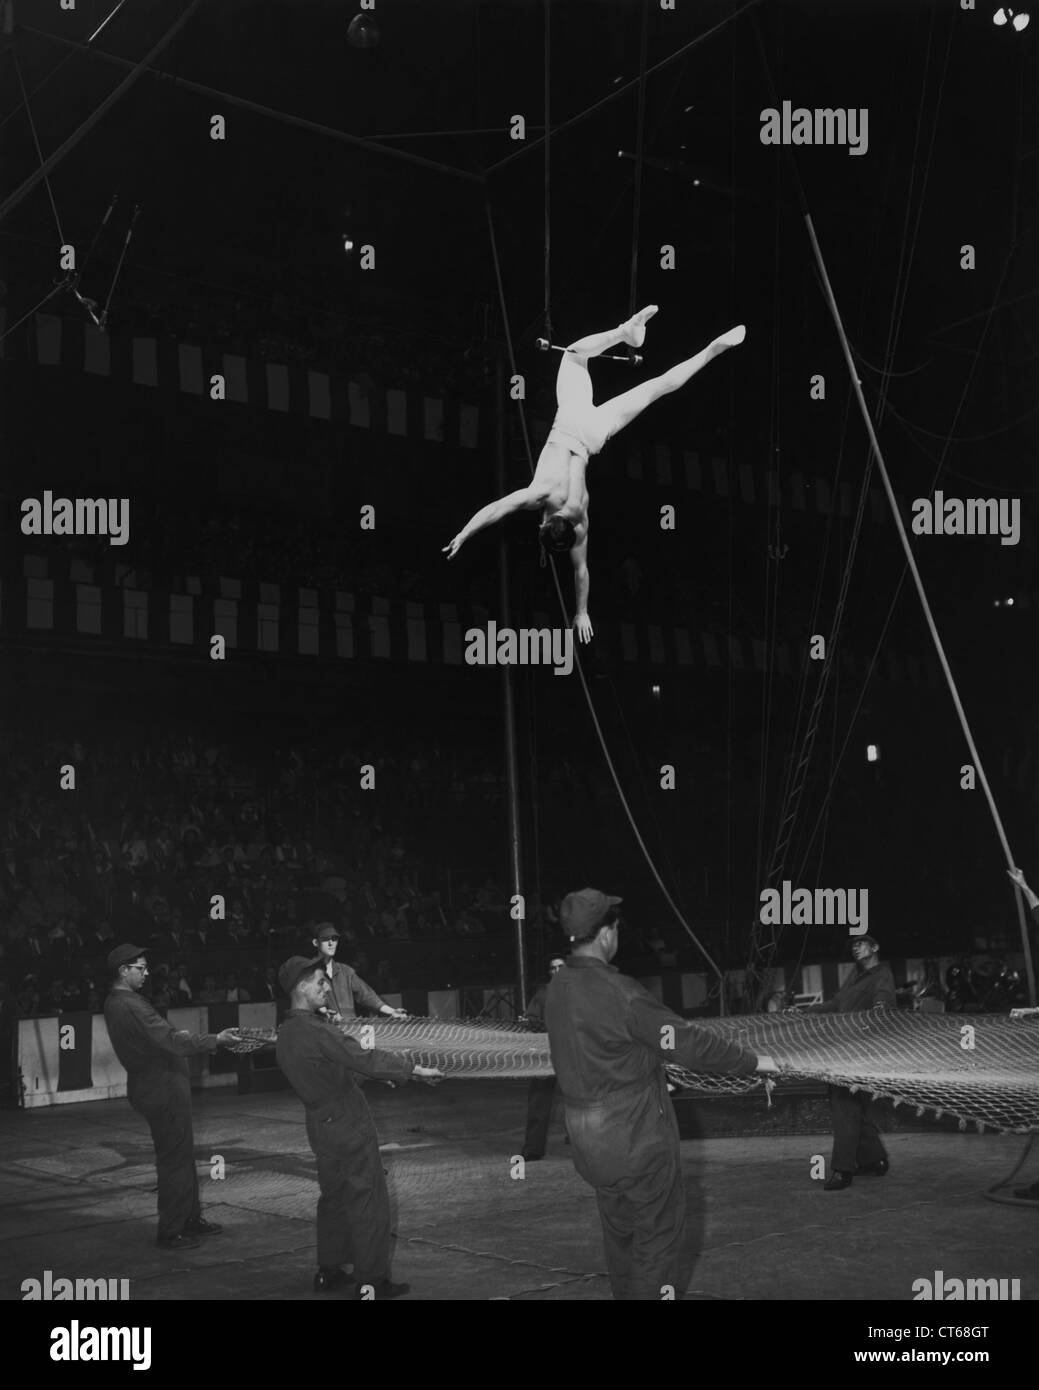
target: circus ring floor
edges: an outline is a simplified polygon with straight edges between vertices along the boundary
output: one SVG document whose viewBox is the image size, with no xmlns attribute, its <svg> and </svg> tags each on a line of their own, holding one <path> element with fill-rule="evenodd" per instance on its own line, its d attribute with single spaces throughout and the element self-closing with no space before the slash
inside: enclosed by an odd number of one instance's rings
<svg viewBox="0 0 1039 1390">
<path fill-rule="evenodd" d="M 1020 1279 L 1020 1300 L 1039 1298 L 1039 1211 L 991 1203 L 984 1192 L 1012 1169 L 1026 1141 L 1019 1136 L 966 1133 L 881 1110 L 893 1169 L 885 1179 L 858 1179 L 843 1193 L 827 1193 L 808 1175 L 812 1155 L 830 1156 L 826 1101 L 813 1096 L 767 1110 L 761 1094 L 737 1100 L 679 1100 L 684 1166 L 697 1259 L 688 1300 L 911 1300 L 913 1282 L 942 1269 L 948 1277 Z M 147 1129 L 123 1099 L 0 1114 L 0 1299 L 20 1299 L 23 1279 L 53 1276 L 130 1279 L 133 1300 L 334 1300 L 312 1292 L 316 1179 L 298 1102 L 286 1091 L 240 1095 L 228 1090 L 194 1093 L 194 1128 L 205 1215 L 225 1228 L 193 1252 L 159 1252 L 154 1243 L 154 1165 Z M 470 1080 L 403 1088 L 367 1087 L 388 1170 L 397 1234 L 393 1277 L 411 1282 L 410 1300 L 603 1300 L 609 1298 L 594 1195 L 574 1172 L 557 1108 L 547 1157 L 514 1179 L 509 1162 L 522 1144 L 527 1084 L 518 1081 Z M 1039 1154 L 1034 1151 L 1018 1183 L 1039 1178 Z M 211 1179 L 211 1160 L 219 1154 L 227 1165 L 224 1179 Z"/>
</svg>

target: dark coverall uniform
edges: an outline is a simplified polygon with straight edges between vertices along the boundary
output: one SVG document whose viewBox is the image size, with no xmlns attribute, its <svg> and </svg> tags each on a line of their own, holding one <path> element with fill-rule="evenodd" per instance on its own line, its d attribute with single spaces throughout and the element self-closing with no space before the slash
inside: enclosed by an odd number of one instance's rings
<svg viewBox="0 0 1039 1390">
<path fill-rule="evenodd" d="M 384 1002 L 374 990 L 361 979 L 353 968 L 339 961 L 333 961 L 329 979 L 335 1003 L 335 1011 L 341 1014 L 344 1020 L 351 1020 L 357 1017 L 357 1003 L 377 1013 L 383 1006 Z"/>
<path fill-rule="evenodd" d="M 523 1155 L 545 1155 L 553 1103 L 558 1079 L 554 1076 L 536 1077 L 531 1080 L 528 1091 L 528 1106 L 526 1130 L 523 1147 Z M 528 1002 L 527 1013 L 532 1022 L 540 1026 L 544 1026 L 544 1008 L 548 985 L 542 985 Z"/>
<path fill-rule="evenodd" d="M 405 1082 L 411 1078 L 414 1063 L 404 1057 L 364 1047 L 315 1013 L 290 1008 L 279 1030 L 276 1053 L 279 1066 L 304 1106 L 308 1139 L 317 1159 L 320 1194 L 317 1210 L 317 1265 L 329 1268 L 352 1262 L 357 1283 L 375 1284 L 390 1277 L 390 1204 L 372 1116 L 358 1083 L 359 1079 Z"/>
<path fill-rule="evenodd" d="M 565 1102 L 567 1127 L 577 1172 L 595 1189 L 603 1231 L 606 1262 L 615 1300 L 659 1300 L 666 1285 L 680 1299 L 691 1276 L 693 1259 L 685 1238 L 686 1199 L 682 1175 L 678 1126 L 667 1088 L 663 1063 L 672 1062 L 694 1071 L 748 1074 L 756 1071 L 757 1055 L 687 1022 L 660 1003 L 637 982 L 592 956 L 571 956 L 547 992 L 546 1015 L 553 1064 Z M 665 1047 L 664 1025 L 674 1028 L 674 1048 Z"/>
<path fill-rule="evenodd" d="M 834 1135 L 831 1170 L 852 1173 L 859 1167 L 875 1164 L 887 1156 L 877 1128 L 869 1113 L 872 1097 L 865 1091 L 853 1092 L 843 1087 L 831 1085 L 828 1089 Z M 861 1011 L 877 1007 L 895 1007 L 895 985 L 890 967 L 884 963 L 867 970 L 857 970 L 829 1001 L 811 1006 L 803 1011 L 812 1013 Z"/>
<path fill-rule="evenodd" d="M 195 1165 L 190 1086 L 186 1056 L 217 1050 L 216 1034 L 195 1035 L 174 1029 L 141 994 L 129 989 L 112 988 L 105 999 L 104 1016 L 114 1052 L 127 1073 L 127 1095 L 132 1107 L 148 1121 L 154 1145 L 158 1182 L 158 1239 L 165 1240 L 182 1234 L 186 1221 L 200 1219 L 199 1189 Z"/>
</svg>

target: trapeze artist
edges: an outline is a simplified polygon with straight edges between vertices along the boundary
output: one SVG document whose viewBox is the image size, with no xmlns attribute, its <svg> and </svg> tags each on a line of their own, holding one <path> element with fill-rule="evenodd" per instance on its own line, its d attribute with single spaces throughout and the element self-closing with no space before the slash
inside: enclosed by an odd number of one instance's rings
<svg viewBox="0 0 1039 1390">
<path fill-rule="evenodd" d="M 624 343 L 636 349 L 644 344 L 647 322 L 659 309 L 652 304 L 615 329 L 578 340 L 563 351 L 556 382 L 557 413 L 530 484 L 480 509 L 444 550 L 450 560 L 473 534 L 518 510 L 544 510 L 538 538 L 543 551 L 570 554 L 575 575 L 576 607 L 574 626 L 582 643 L 594 636 L 588 612 L 589 574 L 587 562 L 588 518 L 587 464 L 590 456 L 600 453 L 606 442 L 661 397 L 680 388 L 720 353 L 743 342 L 747 331 L 742 324 L 712 341 L 705 349 L 667 372 L 597 406 L 594 402 L 588 359 Z"/>
</svg>

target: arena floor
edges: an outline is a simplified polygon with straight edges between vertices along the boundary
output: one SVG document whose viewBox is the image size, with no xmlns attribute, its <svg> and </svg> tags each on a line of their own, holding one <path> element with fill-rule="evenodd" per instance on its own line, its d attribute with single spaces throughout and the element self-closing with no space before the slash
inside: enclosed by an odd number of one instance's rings
<svg viewBox="0 0 1039 1390">
<path fill-rule="evenodd" d="M 211 1090 L 194 1095 L 196 1145 L 205 1214 L 226 1228 L 195 1251 L 167 1254 L 154 1245 L 154 1170 L 148 1130 L 122 1099 L 0 1115 L 0 1298 L 20 1299 L 22 1280 L 44 1276 L 129 1278 L 133 1300 L 330 1300 L 339 1296 L 313 1294 L 316 1179 L 298 1102 L 287 1091 L 240 1095 L 231 1090 Z M 812 1154 L 829 1155 L 829 1137 L 814 1110 L 815 1133 L 747 1133 L 765 1100 L 751 1099 L 742 1135 L 686 1140 L 683 1151 L 698 1259 L 688 1298 L 706 1300 L 910 1300 L 914 1281 L 944 1270 L 946 1277 L 1021 1279 L 1021 1300 L 1039 1298 L 1039 1210 L 992 1203 L 983 1193 L 1012 1169 L 1026 1142 L 1020 1137 L 896 1129 L 886 1136 L 893 1168 L 886 1179 L 859 1179 L 846 1192 L 827 1194 L 808 1175 Z M 367 1087 L 389 1174 L 398 1234 L 393 1277 L 412 1283 L 411 1300 L 608 1300 L 594 1197 L 575 1174 L 557 1118 L 548 1155 L 514 1180 L 508 1160 L 520 1148 L 527 1091 L 522 1081 L 448 1081 L 436 1089 Z M 712 1132 L 703 1118 L 715 1103 L 683 1100 L 683 1132 Z M 1033 1153 L 1018 1182 L 1039 1178 L 1039 1153 Z M 209 1177 L 218 1155 L 227 1165 L 223 1180 Z"/>
</svg>

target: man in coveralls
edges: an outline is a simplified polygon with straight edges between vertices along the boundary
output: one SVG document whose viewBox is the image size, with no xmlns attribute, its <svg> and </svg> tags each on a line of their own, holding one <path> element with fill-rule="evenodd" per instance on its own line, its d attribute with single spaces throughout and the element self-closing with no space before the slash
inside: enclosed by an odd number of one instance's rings
<svg viewBox="0 0 1039 1390">
<path fill-rule="evenodd" d="M 557 1084 L 556 1075 L 545 1077 L 536 1077 L 531 1080 L 528 1092 L 527 1122 L 522 1154 L 525 1161 L 538 1161 L 545 1155 L 553 1105 Z M 526 1019 L 540 1029 L 544 1029 L 544 1010 L 548 987 L 552 980 L 565 965 L 565 958 L 558 956 L 549 961 L 549 980 L 538 989 L 527 1004 Z"/>
<path fill-rule="evenodd" d="M 545 1012 L 553 1064 L 565 1102 L 567 1127 L 577 1172 L 595 1189 L 603 1231 L 606 1263 L 615 1300 L 681 1298 L 692 1272 L 693 1257 L 685 1241 L 686 1206 L 677 1123 L 667 1089 L 665 1063 L 673 1063 L 695 1072 L 750 1073 L 777 1070 L 773 1061 L 709 1033 L 666 1008 L 635 981 L 609 964 L 619 948 L 620 899 L 589 888 L 566 895 L 559 918 L 574 951 L 547 991 Z"/>
<path fill-rule="evenodd" d="M 187 1056 L 216 1050 L 218 1043 L 227 1046 L 238 1040 L 235 1030 L 229 1029 L 216 1034 L 195 1035 L 173 1028 L 140 993 L 148 972 L 144 949 L 128 943 L 117 947 L 106 957 L 113 981 L 104 1005 L 105 1022 L 115 1054 L 127 1073 L 127 1096 L 133 1108 L 148 1121 L 154 1143 L 158 1184 L 158 1246 L 175 1250 L 198 1248 L 200 1236 L 220 1233 L 221 1227 L 202 1218 L 195 1160 Z"/>
<path fill-rule="evenodd" d="M 323 1293 L 351 1281 L 340 1265 L 353 1263 L 354 1299 L 361 1300 L 367 1287 L 376 1300 L 398 1297 L 409 1292 L 410 1284 L 390 1281 L 391 1216 L 389 1198 L 372 1117 L 358 1082 L 368 1079 L 404 1083 L 414 1075 L 437 1080 L 443 1074 L 437 1070 L 414 1065 L 409 1058 L 366 1047 L 328 1022 L 318 1011 L 331 1006 L 330 987 L 323 960 L 294 957 L 284 963 L 277 976 L 292 1004 L 279 1030 L 276 1051 L 278 1065 L 303 1104 L 309 1143 L 317 1158 L 320 1194 L 317 1211 L 317 1271 L 313 1288 Z"/>
<path fill-rule="evenodd" d="M 357 1018 L 357 1004 L 388 1017 L 403 1019 L 408 1017 L 407 1013 L 388 1004 L 362 979 L 352 967 L 335 959 L 340 938 L 337 929 L 330 923 L 320 923 L 312 943 L 318 950 L 330 983 L 331 998 L 328 1005 L 329 1015 L 334 1023 L 351 1022 Z"/>
<path fill-rule="evenodd" d="M 885 1176 L 889 1169 L 889 1160 L 876 1125 L 870 1115 L 871 1095 L 866 1091 L 853 1092 L 845 1087 L 830 1085 L 828 1089 L 834 1135 L 830 1175 L 822 1189 L 828 1191 L 842 1190 L 851 1184 L 855 1175 Z M 859 968 L 829 1001 L 809 1006 L 801 1012 L 811 1013 L 860 1011 L 876 1008 L 894 1008 L 896 1003 L 894 979 L 890 967 L 879 962 L 879 945 L 872 936 L 864 935 L 853 939 L 850 950 Z"/>
</svg>

